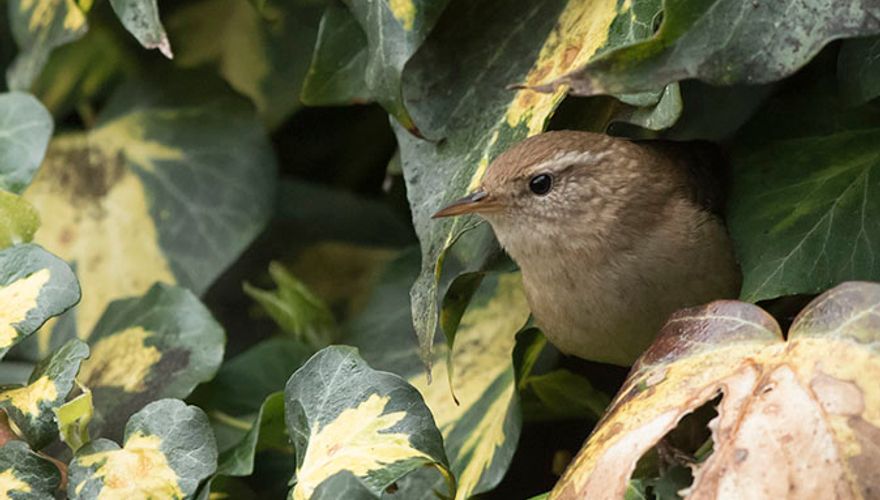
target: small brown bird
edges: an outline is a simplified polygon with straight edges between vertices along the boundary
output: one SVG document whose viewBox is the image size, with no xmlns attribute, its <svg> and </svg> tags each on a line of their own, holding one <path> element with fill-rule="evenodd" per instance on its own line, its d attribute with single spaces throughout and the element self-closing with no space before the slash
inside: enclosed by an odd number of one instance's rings
<svg viewBox="0 0 880 500">
<path fill-rule="evenodd" d="M 435 218 L 476 212 L 490 223 L 499 241 L 521 269 L 525 290 L 533 315 L 549 340 L 565 353 L 591 360 L 624 365 L 631 364 L 647 347 L 668 316 L 677 309 L 738 295 L 741 277 L 729 237 L 717 212 L 722 201 L 711 174 L 720 156 L 705 143 L 636 142 L 588 132 L 560 131 L 541 134 L 524 140 L 497 157 L 488 168 L 479 189 L 436 213 Z"/>
</svg>

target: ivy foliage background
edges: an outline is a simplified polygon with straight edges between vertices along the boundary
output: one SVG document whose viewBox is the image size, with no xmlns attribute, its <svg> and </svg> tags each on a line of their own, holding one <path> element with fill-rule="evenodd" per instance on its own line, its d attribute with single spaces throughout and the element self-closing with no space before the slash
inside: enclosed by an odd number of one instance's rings
<svg viewBox="0 0 880 500">
<path fill-rule="evenodd" d="M 625 383 L 626 370 L 562 357 L 531 323 L 517 268 L 501 252 L 489 228 L 474 218 L 430 220 L 431 213 L 475 187 L 491 160 L 511 144 L 548 129 L 582 129 L 641 139 L 712 140 L 729 153 L 727 220 L 745 276 L 741 301 L 758 302 L 786 328 L 806 300 L 846 280 L 880 281 L 880 100 L 880 6 L 874 0 L 545 0 L 541 1 L 459 0 L 0 0 L 0 307 L 0 497 L 29 498 L 370 498 L 524 498 L 549 492 L 610 404 L 623 428 L 676 402 L 646 394 L 648 409 L 631 417 L 619 388 L 639 388 L 660 362 L 649 356 Z M 629 498 L 674 498 L 695 479 L 689 468 L 667 462 L 662 446 L 651 446 L 630 461 L 634 472 L 614 483 Z M 706 424 L 714 415 L 709 404 L 680 422 L 668 441 L 721 471 Z M 604 441 L 587 446 L 550 496 L 564 498 L 590 485 L 590 467 Z M 877 311 L 880 295 L 863 286 L 855 311 Z M 852 338 L 878 338 L 877 325 L 866 322 Z M 870 437 L 879 424 L 866 416 L 858 431 Z M 678 352 L 669 337 L 651 352 Z M 760 316 L 760 309 L 741 303 L 736 310 Z"/>
</svg>

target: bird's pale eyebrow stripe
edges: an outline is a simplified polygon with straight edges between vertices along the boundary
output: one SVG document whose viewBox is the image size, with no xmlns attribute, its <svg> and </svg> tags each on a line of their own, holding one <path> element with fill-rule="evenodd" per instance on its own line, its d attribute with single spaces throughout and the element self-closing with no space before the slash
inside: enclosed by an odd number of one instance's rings
<svg viewBox="0 0 880 500">
<path fill-rule="evenodd" d="M 576 164 L 596 164 L 610 155 L 610 151 L 596 152 L 561 152 L 557 154 L 552 158 L 535 166 L 534 171 L 547 170 L 554 171 L 566 166 Z"/>
</svg>

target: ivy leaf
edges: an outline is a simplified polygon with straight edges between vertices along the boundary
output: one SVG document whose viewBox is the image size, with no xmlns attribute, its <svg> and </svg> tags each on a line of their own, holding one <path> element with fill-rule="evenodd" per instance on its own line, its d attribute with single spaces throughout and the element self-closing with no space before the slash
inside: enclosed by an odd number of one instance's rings
<svg viewBox="0 0 880 500">
<path fill-rule="evenodd" d="M 402 77 L 405 66 L 424 41 L 443 11 L 449 0 L 418 0 L 390 1 L 378 0 L 360 1 L 344 0 L 354 17 L 360 24 L 366 36 L 368 57 L 365 76 L 366 84 L 375 100 L 381 104 L 403 127 L 411 131 L 417 131 L 418 125 L 413 122 L 404 100 Z"/>
<path fill-rule="evenodd" d="M 72 499 L 121 498 L 183 498 L 195 493 L 199 483 L 216 470 L 217 452 L 210 426 L 204 413 L 198 408 L 173 399 L 163 399 L 150 404 L 132 416 L 126 425 L 123 447 L 106 439 L 99 439 L 79 448 L 70 465 L 67 495 Z"/>
<path fill-rule="evenodd" d="M 876 254 L 880 246 L 880 192 L 875 177 L 880 174 L 880 163 L 875 146 L 880 134 L 873 117 L 875 112 L 871 107 L 847 111 L 833 90 L 834 82 L 820 81 L 796 99 L 778 99 L 770 104 L 741 135 L 732 155 L 731 191 L 727 219 L 744 275 L 741 299 L 752 302 L 785 295 L 818 293 L 839 282 L 850 279 L 880 279 L 880 263 Z M 796 105 L 800 111 L 796 118 L 784 112 Z"/>
<path fill-rule="evenodd" d="M 13 440 L 0 447 L 0 496 L 18 500 L 46 500 L 53 499 L 61 481 L 61 474 L 58 468 L 50 461 L 37 455 L 22 441 Z"/>
<path fill-rule="evenodd" d="M 302 87 L 301 96 L 303 103 L 312 106 L 342 105 L 372 101 L 372 95 L 367 87 L 365 76 L 369 57 L 366 36 L 357 21 L 346 7 L 337 1 L 329 2 L 321 20 L 311 62 Z"/>
<path fill-rule="evenodd" d="M 163 397 L 182 398 L 188 396 L 196 385 L 212 378 L 222 360 L 225 338 L 223 330 L 200 301 L 190 292 L 182 288 L 156 283 L 144 297 L 114 301 L 107 309 L 89 338 L 91 356 L 82 364 L 78 379 L 94 393 L 95 415 L 90 427 L 91 435 L 100 435 L 115 439 L 121 435 L 123 426 L 130 416 L 150 402 Z"/>
<path fill-rule="evenodd" d="M 226 92 L 217 94 L 203 82 L 188 101 L 156 83 L 134 82 L 121 88 L 106 106 L 97 126 L 87 132 L 62 135 L 53 139 L 47 159 L 25 196 L 39 211 L 44 224 L 34 239 L 67 261 L 75 262 L 84 298 L 76 310 L 74 331 L 85 338 L 110 301 L 143 294 L 156 281 L 180 284 L 200 294 L 242 252 L 268 221 L 273 206 L 275 163 L 266 134 L 247 102 Z M 187 80 L 178 80 L 179 85 L 186 86 Z"/>
<path fill-rule="evenodd" d="M 317 350 L 328 345 L 336 336 L 336 323 L 332 313 L 324 302 L 277 262 L 271 262 L 269 268 L 269 274 L 278 287 L 275 291 L 265 291 L 245 283 L 244 288 L 245 293 L 260 304 L 285 333 Z"/>
<path fill-rule="evenodd" d="M 72 339 L 45 360 L 35 367 L 26 385 L 18 388 L 5 388 L 0 394 L 0 405 L 25 439 L 35 449 L 42 449 L 56 437 L 58 430 L 55 420 L 55 410 L 63 405 L 74 385 L 74 380 L 82 362 L 89 354 L 89 347 L 84 343 L 76 339 Z"/>
<path fill-rule="evenodd" d="M 80 297 L 80 290 L 76 279 L 69 266 L 37 245 L 23 244 L 0 251 L 0 302 L 4 309 L 0 317 L 0 357 L 6 354 L 10 348 L 20 342 L 39 328 L 51 317 L 58 315 L 77 303 Z"/>
<path fill-rule="evenodd" d="M 290 378 L 285 389 L 285 419 L 297 454 L 296 483 L 291 493 L 292 499 L 309 498 L 321 483 L 343 470 L 351 471 L 375 495 L 408 473 L 428 465 L 447 471 L 442 438 L 429 411 L 418 392 L 397 375 L 373 370 L 350 347 L 330 346 L 316 354 Z"/>
<path fill-rule="evenodd" d="M 173 14 L 166 23 L 176 46 L 176 62 L 185 67 L 194 67 L 206 64 L 215 64 L 221 76 L 234 88 L 252 100 L 264 121 L 270 128 L 275 128 L 299 107 L 299 94 L 316 36 L 316 25 L 321 13 L 321 5 L 305 0 L 292 0 L 263 6 L 268 15 L 261 15 L 250 0 L 202 0 L 184 6 Z"/>
<path fill-rule="evenodd" d="M 173 58 L 170 43 L 160 20 L 158 6 L 156 0 L 110 0 L 111 6 L 124 26 L 138 41 L 144 48 L 151 49 L 157 48 L 168 60 Z"/>
<path fill-rule="evenodd" d="M 841 93 L 851 105 L 862 104 L 880 96 L 880 35 L 875 37 L 847 40 L 842 44 L 838 61 L 838 78 L 841 85 Z"/>
<path fill-rule="evenodd" d="M 30 182 L 44 158 L 53 129 L 52 117 L 39 101 L 31 95 L 20 92 L 0 93 L 0 188 L 19 194 Z"/>
<path fill-rule="evenodd" d="M 877 320 L 880 315 L 880 284 L 852 282 L 836 286 L 813 301 L 796 317 L 786 339 L 773 317 L 754 305 L 736 301 L 720 301 L 679 311 L 671 317 L 650 349 L 640 358 L 606 415 L 553 490 L 550 499 L 623 497 L 637 462 L 688 414 L 721 395 L 716 417 L 709 425 L 713 442 L 711 455 L 692 466 L 694 479 L 687 496 L 695 498 L 715 498 L 735 489 L 737 497 L 778 498 L 791 495 L 792 485 L 803 498 L 830 498 L 841 492 L 858 496 L 870 496 L 877 486 L 876 472 L 880 459 L 876 445 L 880 424 L 880 393 L 875 382 L 880 373 L 880 359 L 876 348 L 880 335 Z M 770 467 L 781 475 L 767 475 Z"/>
<path fill-rule="evenodd" d="M 73 0 L 9 0 L 8 5 L 10 27 L 14 38 L 20 50 L 18 55 L 6 72 L 7 86 L 13 90 L 28 90 L 45 65 L 52 50 L 57 47 L 71 42 L 83 36 L 88 29 L 85 15 Z"/>
<path fill-rule="evenodd" d="M 669 0 L 664 2 L 663 21 L 657 34 L 651 39 L 623 47 L 598 57 L 562 77 L 544 79 L 552 83 L 537 87 L 546 91 L 555 89 L 557 85 L 570 85 L 573 93 L 583 95 L 611 94 L 646 91 L 684 79 L 697 78 L 716 85 L 768 83 L 788 76 L 811 60 L 826 44 L 835 39 L 870 35 L 880 32 L 880 7 L 871 0 L 859 0 L 842 4 L 840 9 L 830 8 L 824 0 L 799 0 L 746 2 L 739 0 Z"/>
</svg>

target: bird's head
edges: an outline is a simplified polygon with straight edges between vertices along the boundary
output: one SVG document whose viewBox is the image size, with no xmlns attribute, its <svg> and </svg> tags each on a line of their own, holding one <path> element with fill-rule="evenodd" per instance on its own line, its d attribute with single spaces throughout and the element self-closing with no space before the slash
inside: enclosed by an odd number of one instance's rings
<svg viewBox="0 0 880 500">
<path fill-rule="evenodd" d="M 590 132 L 559 131 L 543 133 L 524 140 L 497 157 L 489 166 L 478 189 L 437 212 L 435 218 L 475 213 L 487 220 L 492 226 L 500 242 L 517 261 L 517 254 L 539 252 L 547 244 L 558 247 L 567 238 L 578 244 L 586 244 L 591 240 L 612 238 L 616 229 L 625 234 L 630 219 L 637 224 L 639 219 L 650 219 L 652 214 L 644 214 L 651 206 L 662 202 L 662 195 L 670 181 L 649 165 L 654 159 L 644 149 L 628 141 Z"/>
</svg>

